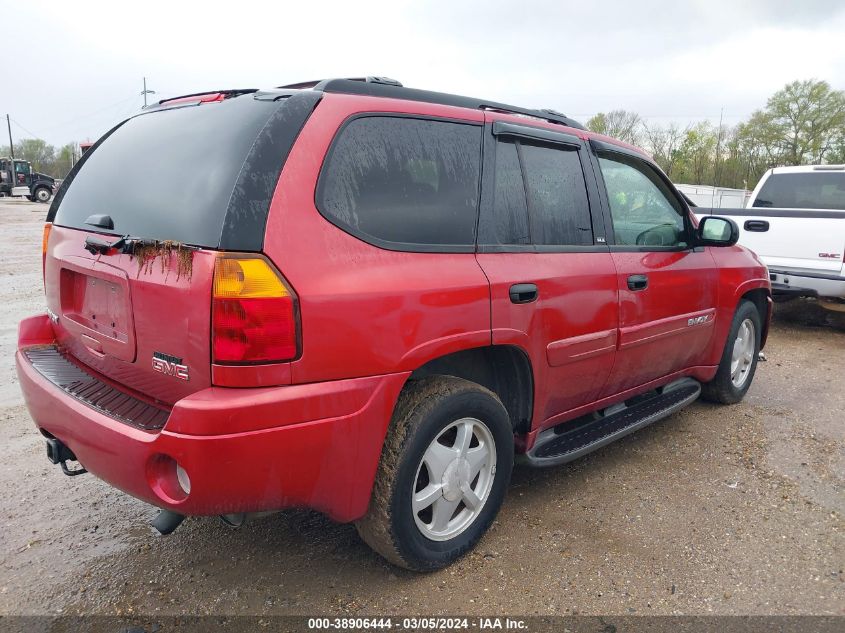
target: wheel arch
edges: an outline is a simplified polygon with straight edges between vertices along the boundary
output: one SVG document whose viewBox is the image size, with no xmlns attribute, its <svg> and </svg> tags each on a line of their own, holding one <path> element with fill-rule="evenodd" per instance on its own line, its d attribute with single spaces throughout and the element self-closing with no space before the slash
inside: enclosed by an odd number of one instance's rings
<svg viewBox="0 0 845 633">
<path fill-rule="evenodd" d="M 533 413 L 534 395 L 534 377 L 530 359 L 524 350 L 514 345 L 491 345 L 466 349 L 450 353 L 431 359 L 413 371 L 409 377 L 407 382 L 433 375 L 445 375 L 458 377 L 481 385 L 497 395 L 508 412 L 514 432 L 521 434 L 529 431 Z"/>
<path fill-rule="evenodd" d="M 764 347 L 767 339 L 772 311 L 772 302 L 770 288 L 762 287 L 758 287 L 746 291 L 738 298 L 737 305 L 743 300 L 748 300 L 754 304 L 760 317 L 761 327 L 761 338 L 760 349 Z"/>
</svg>

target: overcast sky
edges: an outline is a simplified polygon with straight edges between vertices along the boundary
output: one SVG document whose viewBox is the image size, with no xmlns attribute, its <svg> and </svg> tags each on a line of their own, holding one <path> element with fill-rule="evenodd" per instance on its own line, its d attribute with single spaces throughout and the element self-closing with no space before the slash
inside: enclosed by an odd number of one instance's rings
<svg viewBox="0 0 845 633">
<path fill-rule="evenodd" d="M 38 136 L 55 145 L 96 138 L 114 124 L 140 108 L 142 76 L 157 99 L 210 89 L 272 86 L 325 77 L 381 75 L 397 78 L 407 86 L 458 93 L 526 106 L 552 108 L 584 121 L 597 112 L 620 108 L 636 111 L 651 121 L 718 119 L 723 107 L 725 122 L 734 124 L 765 104 L 767 97 L 793 79 L 819 78 L 845 90 L 845 0 L 604 0 L 595 2 L 513 0 L 405 2 L 328 1 L 294 2 L 147 0 L 143 2 L 0 0 L 4 63 L 0 78 L 0 114 L 10 113 L 15 138 Z"/>
</svg>

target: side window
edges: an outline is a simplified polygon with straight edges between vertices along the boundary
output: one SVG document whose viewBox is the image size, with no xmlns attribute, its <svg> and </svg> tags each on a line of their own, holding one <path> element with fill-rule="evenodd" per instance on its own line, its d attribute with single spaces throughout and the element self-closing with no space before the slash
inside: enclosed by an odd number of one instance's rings
<svg viewBox="0 0 845 633">
<path fill-rule="evenodd" d="M 634 158 L 616 154 L 604 154 L 598 158 L 607 190 L 616 244 L 627 245 L 675 247 L 687 245 L 687 239 L 683 209 L 664 182 L 651 168 Z"/>
<path fill-rule="evenodd" d="M 521 154 L 530 214 L 533 243 L 537 245 L 592 245 L 593 241 L 589 207 L 583 171 L 577 151 L 554 147 L 526 144 L 521 144 Z"/>
<path fill-rule="evenodd" d="M 483 226 L 480 240 L 497 244 L 530 244 L 531 238 L 528 223 L 528 215 L 524 184 L 516 144 L 512 142 L 498 142 L 495 154 L 495 179 L 493 199 L 493 214 L 489 229 L 492 235 L 485 235 Z"/>
<path fill-rule="evenodd" d="M 482 217 L 479 240 L 483 244 L 506 245 L 522 245 L 531 244 L 549 246 L 593 245 L 590 211 L 582 167 L 577 150 L 562 147 L 534 144 L 522 140 L 502 139 L 495 143 L 495 166 L 491 208 L 486 211 L 491 217 Z"/>
<path fill-rule="evenodd" d="M 354 119 L 342 129 L 329 154 L 318 184 L 317 207 L 327 219 L 347 231 L 367 241 L 415 245 L 474 246 L 480 171 L 481 126 L 403 117 L 373 116 Z"/>
</svg>

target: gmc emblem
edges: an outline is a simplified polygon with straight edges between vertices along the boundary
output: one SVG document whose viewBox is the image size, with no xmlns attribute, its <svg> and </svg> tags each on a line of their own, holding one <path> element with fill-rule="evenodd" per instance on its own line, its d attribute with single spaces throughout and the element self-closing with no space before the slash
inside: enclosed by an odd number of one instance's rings
<svg viewBox="0 0 845 633">
<path fill-rule="evenodd" d="M 839 259 L 841 255 L 834 253 L 820 253 L 817 255 L 821 258 L 834 259 Z"/>
<path fill-rule="evenodd" d="M 157 372 L 180 379 L 180 380 L 189 381 L 189 370 L 187 365 L 182 364 L 182 359 L 177 357 L 154 351 L 152 359 L 152 369 Z"/>
</svg>

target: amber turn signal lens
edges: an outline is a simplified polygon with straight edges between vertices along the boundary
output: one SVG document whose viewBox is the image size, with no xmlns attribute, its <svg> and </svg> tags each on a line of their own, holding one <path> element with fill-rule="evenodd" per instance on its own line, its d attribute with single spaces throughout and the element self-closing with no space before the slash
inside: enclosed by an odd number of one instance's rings
<svg viewBox="0 0 845 633">
<path fill-rule="evenodd" d="M 217 260 L 214 277 L 214 298 L 268 298 L 289 296 L 289 293 L 276 273 L 264 259 L 257 258 L 241 259 L 222 257 Z"/>
<path fill-rule="evenodd" d="M 42 256 L 46 256 L 48 243 L 52 227 L 52 223 L 45 223 L 43 228 L 42 245 Z"/>
</svg>

